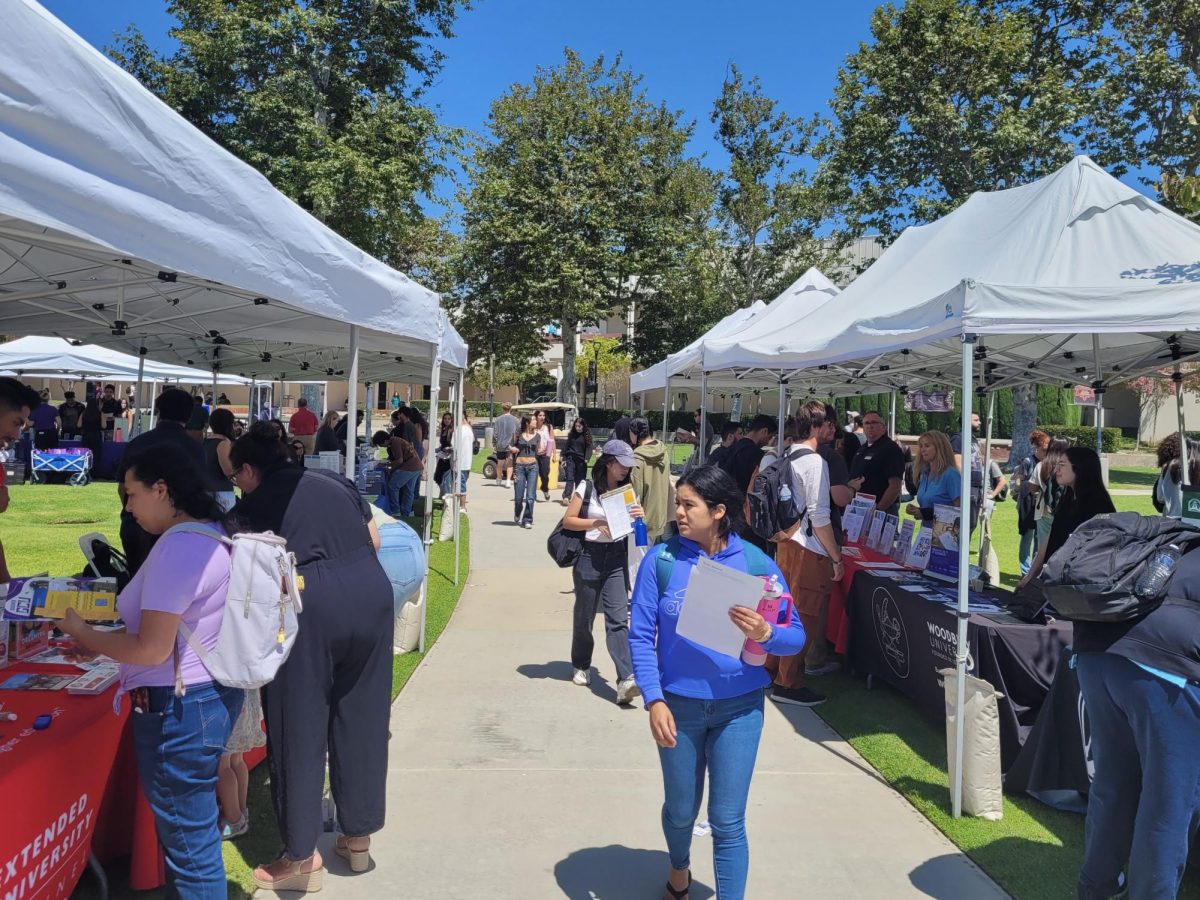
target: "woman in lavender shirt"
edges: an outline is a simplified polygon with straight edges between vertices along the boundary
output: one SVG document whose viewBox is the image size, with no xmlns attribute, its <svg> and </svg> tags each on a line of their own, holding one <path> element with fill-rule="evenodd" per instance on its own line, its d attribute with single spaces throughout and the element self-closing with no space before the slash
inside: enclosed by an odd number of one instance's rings
<svg viewBox="0 0 1200 900">
<path fill-rule="evenodd" d="M 187 642 L 178 639 L 179 624 L 185 621 L 205 648 L 215 649 L 228 585 L 230 558 L 225 545 L 202 534 L 170 531 L 177 524 L 198 523 L 222 534 L 221 514 L 212 494 L 203 489 L 204 478 L 195 461 L 173 446 L 160 445 L 134 459 L 124 478 L 128 509 L 143 529 L 160 537 L 142 566 L 116 600 L 127 629 L 123 633 L 94 630 L 70 609 L 59 627 L 88 649 L 105 654 L 122 664 L 119 700 L 133 703 L 132 728 L 140 780 L 155 817 L 157 834 L 165 852 L 168 874 L 177 895 L 185 900 L 210 900 L 227 896 L 215 791 L 220 760 L 243 701 L 244 692 L 216 684 Z"/>
</svg>

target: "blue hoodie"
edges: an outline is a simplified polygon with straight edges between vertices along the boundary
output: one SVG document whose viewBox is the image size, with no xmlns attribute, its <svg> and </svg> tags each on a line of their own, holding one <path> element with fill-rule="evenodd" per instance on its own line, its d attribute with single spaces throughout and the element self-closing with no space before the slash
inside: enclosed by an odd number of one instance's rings
<svg viewBox="0 0 1200 900">
<path fill-rule="evenodd" d="M 691 571 L 697 561 L 707 555 L 695 542 L 681 537 L 679 551 L 666 590 L 660 593 L 657 580 L 657 561 L 664 548 L 661 544 L 650 551 L 640 564 L 633 593 L 629 641 L 635 677 L 646 706 L 663 698 L 664 690 L 683 696 L 700 699 L 727 699 L 767 687 L 772 679 L 763 666 L 748 666 L 742 661 L 708 649 L 676 635 L 678 617 Z M 768 652 L 778 656 L 796 655 L 804 648 L 805 632 L 793 605 L 790 627 L 775 627 L 773 638 L 763 646 Z M 745 573 L 748 569 L 742 539 L 731 533 L 726 548 L 711 558 L 716 562 Z M 787 591 L 786 582 L 777 566 L 771 561 L 770 569 Z"/>
</svg>

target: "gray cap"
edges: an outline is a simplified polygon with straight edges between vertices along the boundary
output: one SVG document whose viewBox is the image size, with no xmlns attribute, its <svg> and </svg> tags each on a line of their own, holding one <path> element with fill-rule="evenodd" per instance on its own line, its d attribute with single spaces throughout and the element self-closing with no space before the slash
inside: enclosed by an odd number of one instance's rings
<svg viewBox="0 0 1200 900">
<path fill-rule="evenodd" d="M 636 459 L 634 455 L 632 447 L 624 441 L 616 439 L 612 439 L 605 442 L 601 449 L 601 454 L 613 456 L 616 461 L 622 465 L 629 467 L 633 467 L 636 463 Z"/>
</svg>

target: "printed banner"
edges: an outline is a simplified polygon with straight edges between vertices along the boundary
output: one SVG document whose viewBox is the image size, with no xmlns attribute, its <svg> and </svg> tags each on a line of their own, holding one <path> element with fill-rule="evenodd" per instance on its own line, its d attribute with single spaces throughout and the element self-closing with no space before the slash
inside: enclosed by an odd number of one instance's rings
<svg viewBox="0 0 1200 900">
<path fill-rule="evenodd" d="M 954 411 L 953 393 L 949 391 L 932 391 L 916 390 L 905 395 L 904 408 L 909 411 L 932 413 L 937 412 L 950 412 Z"/>
</svg>

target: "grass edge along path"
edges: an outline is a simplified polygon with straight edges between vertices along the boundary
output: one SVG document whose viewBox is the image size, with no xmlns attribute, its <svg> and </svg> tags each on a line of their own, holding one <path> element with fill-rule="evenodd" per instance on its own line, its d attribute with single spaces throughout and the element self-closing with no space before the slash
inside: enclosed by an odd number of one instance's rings
<svg viewBox="0 0 1200 900">
<path fill-rule="evenodd" d="M 412 651 L 393 658 L 392 700 L 394 701 L 449 623 L 468 578 L 470 555 L 470 532 L 467 516 L 463 515 L 461 520 L 459 550 L 460 556 L 459 583 L 454 585 L 454 545 L 452 541 L 435 541 L 430 548 L 430 566 L 427 615 L 426 654 Z M 243 900 L 252 896 L 256 890 L 252 877 L 253 867 L 273 858 L 278 849 L 278 838 L 271 805 L 265 762 L 251 773 L 250 802 L 252 813 L 252 828 L 245 838 L 226 842 L 223 846 L 230 900 Z M 432 535 L 438 535 L 442 510 L 439 504 L 433 516 Z M 148 899 L 159 896 L 160 892 L 130 893 L 124 896 Z M 419 534 L 422 525 L 420 517 L 406 520 Z"/>
</svg>

